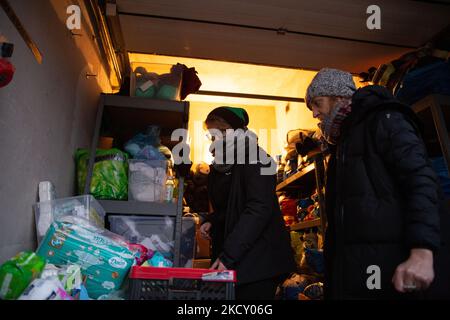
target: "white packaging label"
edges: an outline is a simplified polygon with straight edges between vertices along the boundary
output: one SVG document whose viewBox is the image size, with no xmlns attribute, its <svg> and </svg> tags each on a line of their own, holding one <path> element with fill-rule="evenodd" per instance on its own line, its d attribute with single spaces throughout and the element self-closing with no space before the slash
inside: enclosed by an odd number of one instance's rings
<svg viewBox="0 0 450 320">
<path fill-rule="evenodd" d="M 127 264 L 125 260 L 119 257 L 114 257 L 110 259 L 108 261 L 111 267 L 112 266 L 114 268 L 121 269 L 125 269 L 127 266 Z"/>
<path fill-rule="evenodd" d="M 99 258 L 89 253 L 83 251 L 77 250 L 75 250 L 74 253 L 78 258 L 78 259 L 79 260 L 74 263 L 79 265 L 83 268 L 86 269 L 92 266 L 105 264 Z"/>
<path fill-rule="evenodd" d="M 113 290 L 115 288 L 115 284 L 114 283 L 109 281 L 106 281 L 102 283 L 103 288 L 107 289 L 108 290 Z"/>
<path fill-rule="evenodd" d="M 168 202 L 171 202 L 173 198 L 174 190 L 174 186 L 169 185 L 169 186 L 166 187 L 165 198 L 164 200 Z"/>
<path fill-rule="evenodd" d="M 139 87 L 142 91 L 146 91 L 147 90 L 154 85 L 152 81 L 150 80 L 146 82 Z"/>
</svg>

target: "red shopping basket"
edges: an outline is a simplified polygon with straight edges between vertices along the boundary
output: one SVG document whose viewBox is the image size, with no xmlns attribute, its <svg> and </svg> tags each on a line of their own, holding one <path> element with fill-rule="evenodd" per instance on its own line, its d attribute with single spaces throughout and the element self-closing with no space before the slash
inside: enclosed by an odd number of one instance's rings
<svg viewBox="0 0 450 320">
<path fill-rule="evenodd" d="M 231 270 L 232 279 L 224 280 L 206 280 L 202 279 L 204 275 L 215 271 L 206 269 L 172 268 L 140 267 L 136 266 L 130 271 L 130 300 L 234 300 L 234 288 L 236 281 L 236 273 Z"/>
</svg>

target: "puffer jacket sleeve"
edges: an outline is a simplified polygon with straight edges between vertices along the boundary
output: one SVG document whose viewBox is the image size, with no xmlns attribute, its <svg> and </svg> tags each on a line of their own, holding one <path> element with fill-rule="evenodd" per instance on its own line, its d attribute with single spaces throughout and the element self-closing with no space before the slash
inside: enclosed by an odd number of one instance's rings
<svg viewBox="0 0 450 320">
<path fill-rule="evenodd" d="M 226 239 L 223 252 L 220 257 L 225 266 L 230 269 L 234 267 L 253 246 L 267 226 L 274 213 L 273 207 L 275 194 L 276 178 L 274 175 L 267 175 L 261 174 L 262 163 L 246 165 L 244 172 L 244 176 L 245 184 L 243 188 L 246 195 L 246 201 L 244 209 L 239 218 L 233 230 Z"/>
<path fill-rule="evenodd" d="M 376 138 L 378 151 L 382 156 L 394 177 L 401 187 L 402 195 L 406 202 L 405 213 L 405 242 L 409 248 L 426 248 L 434 251 L 439 247 L 440 241 L 439 201 L 437 176 L 431 166 L 424 143 L 404 113 L 397 111 L 387 110 L 380 113 L 376 118 Z"/>
</svg>

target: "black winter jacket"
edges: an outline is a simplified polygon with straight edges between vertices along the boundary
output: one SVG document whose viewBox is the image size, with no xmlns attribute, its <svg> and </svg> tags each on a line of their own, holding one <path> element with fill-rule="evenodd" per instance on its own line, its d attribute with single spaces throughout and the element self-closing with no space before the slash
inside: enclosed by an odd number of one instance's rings
<svg viewBox="0 0 450 320">
<path fill-rule="evenodd" d="M 409 258 L 410 248 L 428 248 L 434 251 L 440 246 L 440 232 L 437 177 L 430 165 L 424 145 L 418 133 L 417 118 L 409 107 L 400 104 L 385 88 L 378 86 L 368 86 L 357 91 L 352 98 L 352 112 L 342 125 L 340 140 L 332 152 L 327 172 L 326 203 L 328 226 L 325 242 L 326 274 L 325 293 L 327 298 L 359 299 L 374 298 L 392 299 L 406 297 L 395 291 L 392 280 L 396 267 Z M 381 289 L 368 290 L 367 280 L 373 273 L 368 268 L 373 265 L 378 266 L 381 272 Z"/>
<path fill-rule="evenodd" d="M 226 267 L 237 271 L 238 285 L 267 279 L 294 272 L 296 267 L 290 242 L 289 233 L 285 227 L 275 190 L 276 186 L 276 178 L 275 174 L 267 175 L 261 175 L 261 168 L 266 167 L 259 162 L 255 164 L 238 164 L 234 165 L 231 172 L 232 176 L 229 190 L 223 190 L 224 193 L 228 193 L 228 203 L 225 214 L 225 219 L 215 219 L 215 213 L 210 214 L 210 221 L 212 225 L 212 230 L 222 227 L 221 236 L 223 233 L 223 239 L 214 239 L 213 246 L 217 246 L 214 251 L 222 252 L 219 257 Z M 210 172 L 208 186 L 217 184 L 220 174 L 215 173 L 214 169 Z M 211 196 L 210 200 L 215 211 L 216 209 L 215 198 Z M 218 227 L 217 223 L 224 224 Z"/>
</svg>

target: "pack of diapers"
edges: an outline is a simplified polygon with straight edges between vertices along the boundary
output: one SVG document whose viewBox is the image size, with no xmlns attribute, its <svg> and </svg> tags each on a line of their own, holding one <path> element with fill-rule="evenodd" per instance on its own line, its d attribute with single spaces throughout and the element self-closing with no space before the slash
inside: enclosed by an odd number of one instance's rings
<svg viewBox="0 0 450 320">
<path fill-rule="evenodd" d="M 69 216 L 57 221 L 53 222 L 37 251 L 38 255 L 46 259 L 48 263 L 59 265 L 75 264 L 81 267 L 82 274 L 86 279 L 86 288 L 90 298 L 96 299 L 102 295 L 106 295 L 120 288 L 134 261 L 134 256 L 123 239 L 105 229 L 94 226 L 85 219 L 73 216 Z"/>
</svg>

